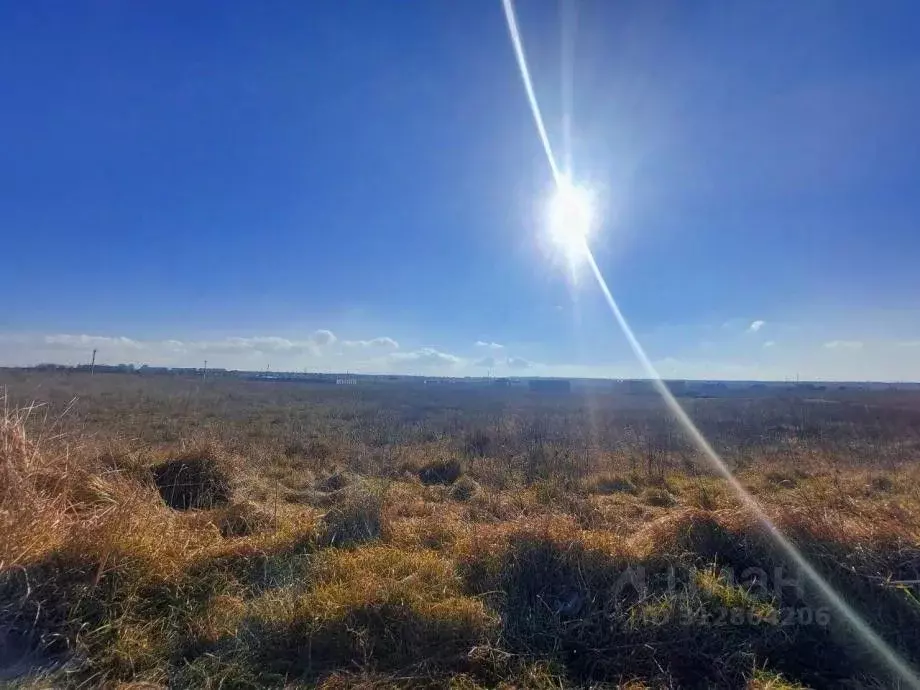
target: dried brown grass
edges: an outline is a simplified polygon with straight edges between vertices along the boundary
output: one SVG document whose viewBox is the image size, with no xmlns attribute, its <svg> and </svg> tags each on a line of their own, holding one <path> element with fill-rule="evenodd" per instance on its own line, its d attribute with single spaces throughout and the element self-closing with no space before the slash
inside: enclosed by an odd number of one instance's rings
<svg viewBox="0 0 920 690">
<path fill-rule="evenodd" d="M 435 446 L 401 451 L 371 477 L 321 464 L 332 457 L 307 448 L 248 453 L 200 440 L 169 447 L 140 449 L 32 432 L 36 410 L 4 410 L 0 438 L 0 630 L 14 631 L 39 658 L 69 661 L 60 685 L 110 685 L 142 681 L 178 687 L 257 686 L 301 682 L 326 686 L 543 687 L 605 683 L 687 686 L 713 685 L 792 689 L 798 683 L 828 686 L 868 677 L 885 678 L 852 640 L 814 627 L 683 625 L 680 616 L 692 611 L 712 617 L 727 609 L 762 612 L 772 607 L 815 605 L 805 598 L 759 599 L 721 575 L 719 568 L 767 567 L 781 562 L 758 526 L 737 504 L 721 480 L 696 474 L 633 476 L 607 469 L 575 481 L 552 476 L 497 485 L 472 480 L 490 477 L 484 457 L 471 460 L 467 474 L 447 475 L 424 464 Z M 914 583 L 920 579 L 920 499 L 914 469 L 830 471 L 817 461 L 804 472 L 780 465 L 743 474 L 774 520 L 843 594 L 910 659 L 919 646 L 920 610 Z M 190 501 L 175 510 L 165 504 L 149 469 L 161 462 L 210 458 L 227 501 Z M 639 567 L 649 587 L 622 590 L 622 574 Z M 665 588 L 668 569 L 677 569 L 677 588 Z M 310 457 L 311 469 L 295 467 L 301 457 Z"/>
</svg>

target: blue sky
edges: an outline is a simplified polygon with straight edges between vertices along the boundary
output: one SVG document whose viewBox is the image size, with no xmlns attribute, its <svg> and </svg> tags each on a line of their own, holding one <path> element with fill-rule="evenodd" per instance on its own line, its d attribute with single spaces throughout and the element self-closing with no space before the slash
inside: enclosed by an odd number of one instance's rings
<svg viewBox="0 0 920 690">
<path fill-rule="evenodd" d="M 501 373 L 624 376 L 640 373 L 589 275 L 571 276 L 542 241 L 544 206 L 553 184 L 522 88 L 499 2 L 352 2 L 105 3 L 101 2 L 0 3 L 0 210 L 6 302 L 0 313 L 0 363 L 79 362 L 97 347 L 100 360 L 259 368 L 467 374 Z M 744 378 L 919 379 L 920 375 L 920 193 L 920 44 L 915 40 L 920 8 L 915 2 L 620 2 L 576 1 L 572 159 L 575 178 L 595 190 L 603 212 L 593 248 L 611 289 L 662 373 L 670 376 Z M 518 2 L 519 21 L 534 81 L 554 145 L 561 146 L 561 21 L 556 0 Z"/>
</svg>

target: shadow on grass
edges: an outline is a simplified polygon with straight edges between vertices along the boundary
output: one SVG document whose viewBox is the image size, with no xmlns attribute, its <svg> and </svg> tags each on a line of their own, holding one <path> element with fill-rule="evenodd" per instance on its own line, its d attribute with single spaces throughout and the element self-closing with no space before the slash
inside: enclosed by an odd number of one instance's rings
<svg viewBox="0 0 920 690">
<path fill-rule="evenodd" d="M 385 604 L 362 606 L 348 610 L 338 619 L 317 621 L 303 620 L 291 625 L 274 625 L 266 621 L 254 622 L 248 632 L 255 642 L 251 650 L 253 664 L 269 673 L 304 679 L 312 679 L 339 669 L 346 669 L 355 665 L 379 671 L 401 670 L 421 663 L 429 671 L 463 672 L 469 668 L 468 652 L 482 640 L 482 629 L 467 619 L 425 615 L 409 606 L 392 603 Z"/>
<path fill-rule="evenodd" d="M 242 546 L 234 551 L 195 563 L 168 580 L 149 576 L 142 560 L 123 555 L 102 563 L 88 555 L 66 550 L 55 551 L 32 565 L 0 572 L 0 627 L 6 638 L 15 640 L 23 658 L 34 658 L 51 662 L 69 661 L 68 684 L 111 682 L 134 679 L 138 674 L 197 656 L 206 646 L 195 632 L 218 596 L 250 598 L 292 582 L 304 571 L 304 560 L 315 547 L 311 539 L 305 538 L 281 545 L 271 550 Z"/>
<path fill-rule="evenodd" d="M 297 681 L 310 683 L 339 672 L 386 673 L 423 680 L 475 671 L 478 665 L 469 654 L 475 647 L 495 642 L 497 619 L 478 599 L 464 596 L 452 563 L 430 549 L 402 549 L 380 545 L 347 550 L 330 548 L 317 553 L 302 588 L 273 591 L 252 602 L 234 634 L 223 637 L 191 659 L 182 673 L 182 684 L 195 685 L 214 673 L 215 660 L 226 660 L 241 669 L 234 683 L 243 677 L 260 684 Z"/>
<path fill-rule="evenodd" d="M 779 572 L 780 562 L 758 533 L 725 527 L 711 514 L 697 510 L 652 526 L 627 547 L 597 545 L 578 530 L 553 534 L 522 530 L 512 534 L 502 549 L 473 553 L 460 563 L 461 578 L 452 560 L 427 549 L 402 549 L 382 544 L 316 550 L 316 541 L 306 536 L 270 546 L 244 542 L 190 565 L 168 581 L 147 577 L 141 561 L 121 557 L 102 565 L 70 550 L 55 552 L 37 564 L 0 573 L 0 629 L 13 632 L 25 652 L 47 659 L 70 656 L 82 661 L 71 684 L 125 681 L 148 672 L 168 672 L 173 687 L 282 685 L 297 680 L 310 683 L 340 672 L 357 671 L 432 681 L 462 674 L 486 684 L 513 677 L 514 668 L 543 663 L 565 682 L 580 685 L 640 679 L 683 687 L 743 687 L 756 667 L 780 672 L 788 679 L 821 689 L 873 678 L 882 686 L 891 682 L 874 667 L 864 645 L 816 600 L 793 573 Z M 908 593 L 873 573 L 909 574 L 918 561 L 908 549 L 855 554 L 841 543 L 790 530 L 791 534 L 840 593 L 910 662 L 920 661 L 920 608 Z M 227 601 L 234 613 L 226 624 L 207 626 Z"/>
<path fill-rule="evenodd" d="M 635 677 L 687 687 L 743 687 L 756 665 L 769 668 L 813 687 L 838 687 L 845 681 L 874 676 L 883 684 L 888 682 L 861 642 L 781 563 L 758 535 L 730 532 L 711 519 L 681 525 L 649 556 L 642 558 L 590 548 L 577 540 L 523 533 L 513 537 L 499 563 L 472 571 L 471 590 L 487 595 L 502 619 L 502 646 L 511 653 L 555 662 L 573 683 L 616 682 Z M 920 610 L 905 595 L 821 557 L 815 563 L 848 602 L 866 615 L 872 625 L 907 659 L 920 662 Z M 807 543 L 808 552 L 833 553 L 839 544 Z"/>
</svg>

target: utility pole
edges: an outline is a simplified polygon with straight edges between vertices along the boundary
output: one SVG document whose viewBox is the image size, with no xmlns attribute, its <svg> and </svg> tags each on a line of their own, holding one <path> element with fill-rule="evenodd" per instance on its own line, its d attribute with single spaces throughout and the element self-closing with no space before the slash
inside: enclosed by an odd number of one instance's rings
<svg viewBox="0 0 920 690">
<path fill-rule="evenodd" d="M 92 355 L 91 366 L 91 376 L 94 375 L 94 370 L 97 351 L 97 349 L 93 349 Z"/>
<path fill-rule="evenodd" d="M 206 380 L 207 370 L 207 360 L 204 360 L 203 376 L 203 380 Z"/>
</svg>

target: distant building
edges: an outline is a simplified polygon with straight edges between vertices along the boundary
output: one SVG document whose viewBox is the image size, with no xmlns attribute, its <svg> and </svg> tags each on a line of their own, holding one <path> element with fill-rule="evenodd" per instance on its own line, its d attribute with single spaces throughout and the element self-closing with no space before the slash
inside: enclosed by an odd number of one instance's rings
<svg viewBox="0 0 920 690">
<path fill-rule="evenodd" d="M 564 379 L 530 379 L 528 385 L 530 390 L 536 392 L 563 393 L 567 393 L 571 392 L 571 381 Z"/>
<path fill-rule="evenodd" d="M 172 373 L 169 367 L 159 366 L 150 366 L 145 364 L 138 369 L 139 373 L 144 374 L 157 374 L 159 375 Z"/>
<path fill-rule="evenodd" d="M 336 385 L 357 385 L 357 379 L 353 377 L 344 377 L 336 379 Z"/>
<path fill-rule="evenodd" d="M 82 364 L 74 367 L 74 370 L 79 371 L 93 371 L 96 373 L 131 373 L 135 372 L 135 364 L 121 364 L 115 365 L 95 364 L 94 366 L 89 364 Z"/>
<path fill-rule="evenodd" d="M 492 380 L 491 385 L 494 387 L 511 387 L 511 380 L 508 378 L 497 378 Z"/>
</svg>

